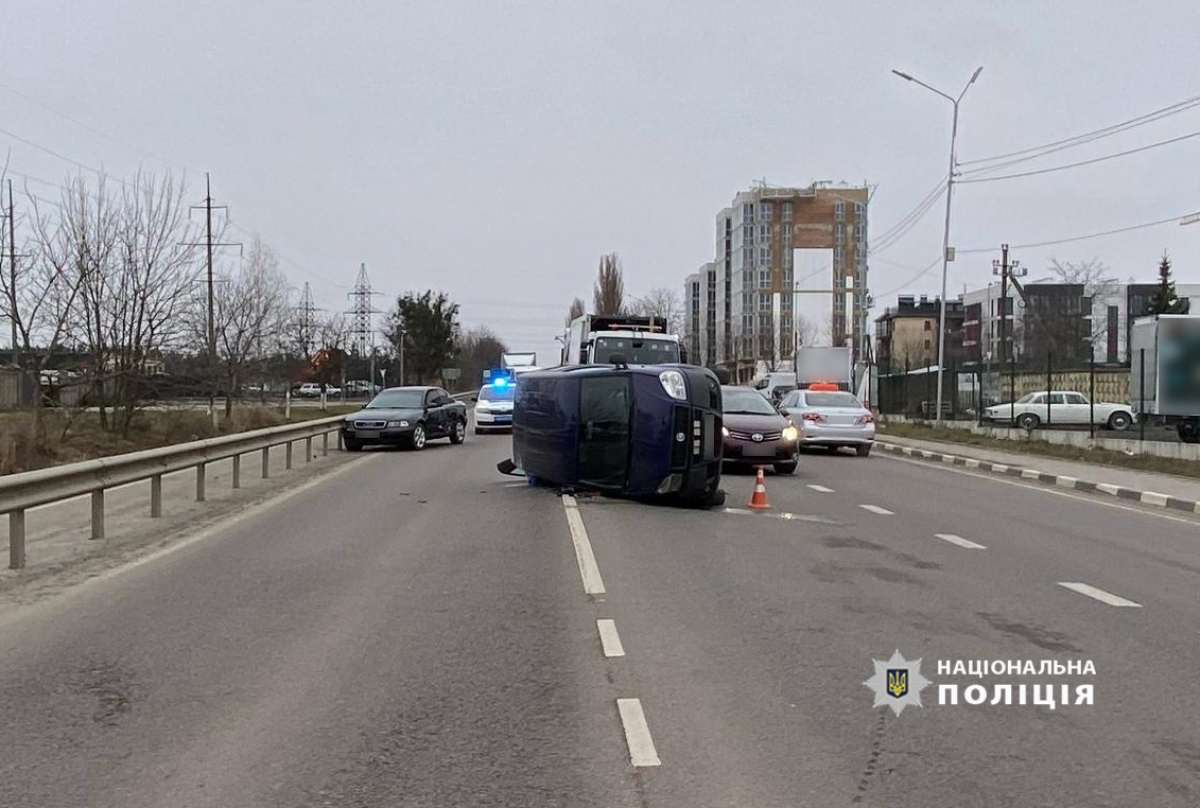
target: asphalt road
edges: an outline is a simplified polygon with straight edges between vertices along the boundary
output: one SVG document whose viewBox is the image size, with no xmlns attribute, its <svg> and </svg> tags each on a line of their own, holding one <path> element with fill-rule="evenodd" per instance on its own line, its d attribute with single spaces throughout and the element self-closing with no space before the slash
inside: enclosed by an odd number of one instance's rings
<svg viewBox="0 0 1200 808">
<path fill-rule="evenodd" d="M 704 806 L 1192 806 L 1200 804 L 1200 696 L 1194 683 L 1200 666 L 1200 522 L 1188 517 L 892 457 L 808 454 L 794 477 L 767 476 L 771 513 L 737 512 L 754 484 L 747 474 L 725 478 L 734 511 L 685 511 L 586 496 L 570 508 L 552 491 L 526 487 L 495 472 L 508 438 L 472 436 L 462 448 L 432 443 L 424 453 L 373 452 L 309 491 L 49 600 L 0 614 L 0 806 L 20 806 Z M 923 660 L 923 705 L 893 716 L 863 684 L 894 651 Z M 1091 660 L 1096 676 L 939 676 L 937 660 Z M 1015 684 L 1092 683 L 1094 705 L 1017 705 Z M 1013 705 L 966 705 L 961 690 L 1012 682 Z M 938 705 L 938 685 L 959 684 L 959 705 Z M 1094 586 L 1084 595 L 1060 583 Z"/>
</svg>

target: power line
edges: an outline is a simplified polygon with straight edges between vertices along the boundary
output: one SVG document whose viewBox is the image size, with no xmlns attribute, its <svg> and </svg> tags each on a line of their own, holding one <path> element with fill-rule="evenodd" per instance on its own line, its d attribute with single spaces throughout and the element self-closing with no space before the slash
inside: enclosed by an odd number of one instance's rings
<svg viewBox="0 0 1200 808">
<path fill-rule="evenodd" d="M 1187 216 L 1175 216 L 1170 218 L 1104 231 L 1083 235 L 1048 241 L 1011 245 L 1011 249 L 1024 249 L 1042 247 L 1075 242 L 1124 233 L 1182 221 Z M 961 254 L 972 254 L 988 252 L 994 252 L 998 247 L 988 247 L 957 250 Z"/>
<path fill-rule="evenodd" d="M 913 229 L 936 204 L 947 191 L 948 186 L 945 182 L 931 195 L 927 198 L 902 221 L 887 234 L 874 240 L 873 244 L 869 247 L 868 254 L 874 254 L 885 251 L 896 244 Z"/>
<path fill-rule="evenodd" d="M 1106 161 L 1194 138 L 1200 136 L 1200 130 L 1185 135 L 1136 148 L 1091 159 L 1054 167 L 1032 171 L 991 177 L 983 177 L 972 179 L 960 179 L 959 183 L 974 183 L 991 182 L 1040 175 L 1075 168 Z"/>
<path fill-rule="evenodd" d="M 0 129 L 0 134 L 4 134 L 67 163 L 94 173 L 99 177 L 108 178 L 127 188 L 127 182 L 109 174 L 13 133 Z M 279 253 L 282 260 L 304 273 L 337 289 L 345 289 L 344 285 L 330 280 L 306 268 L 283 254 Z M 98 130 L 46 106 L 46 108 L 67 120 L 85 129 L 120 143 L 119 139 L 108 136 Z M 151 153 L 123 143 L 122 144 L 153 157 L 165 163 L 169 168 L 182 170 L 186 175 L 187 167 L 176 166 L 160 157 L 156 157 Z M 17 172 L 11 172 L 27 179 L 64 190 L 68 190 L 64 186 Z M 254 234 L 230 222 L 230 226 L 249 235 Z M 11 92 L 22 95 L 10 87 L 0 84 Z M 41 200 L 49 204 L 55 204 L 45 200 Z"/>
<path fill-rule="evenodd" d="M 905 227 L 915 215 L 917 219 L 922 217 L 941 196 L 945 191 L 947 178 L 943 176 L 935 187 L 917 203 L 917 205 L 891 227 L 873 239 L 875 243 L 879 244 L 890 241 L 894 243 L 893 236 L 897 236 L 898 231 Z M 886 247 L 873 247 L 871 251 L 886 249 Z"/>
<path fill-rule="evenodd" d="M 1030 155 L 1036 152 L 1049 153 L 1103 138 L 1183 112 L 1200 104 L 1200 96 L 1195 96 L 1117 124 L 1072 137 L 1016 151 L 972 160 L 964 161 L 959 164 L 965 166 L 988 162 L 993 162 L 1023 155 Z M 1038 154 L 1025 159 L 1031 159 L 1042 155 Z"/>
<path fill-rule="evenodd" d="M 941 255 L 932 261 L 923 269 L 919 271 L 900 285 L 878 295 L 880 299 L 891 295 L 904 289 L 917 280 L 926 275 L 940 264 L 942 260 Z"/>
<path fill-rule="evenodd" d="M 124 181 L 115 177 L 110 177 L 102 170 L 90 166 L 63 155 L 57 152 L 9 131 L 0 128 L 0 133 L 32 147 L 61 160 L 91 172 L 101 177 L 110 178 L 123 186 L 127 184 Z"/>
</svg>

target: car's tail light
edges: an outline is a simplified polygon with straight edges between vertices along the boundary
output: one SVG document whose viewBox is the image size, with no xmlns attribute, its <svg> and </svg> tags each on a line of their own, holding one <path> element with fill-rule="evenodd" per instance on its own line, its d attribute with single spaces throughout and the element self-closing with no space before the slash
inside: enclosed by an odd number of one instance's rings
<svg viewBox="0 0 1200 808">
<path fill-rule="evenodd" d="M 816 422 L 825 421 L 824 416 L 816 412 L 804 412 L 802 415 L 802 420 Z"/>
<path fill-rule="evenodd" d="M 859 418 L 857 422 L 859 424 L 867 424 L 874 423 L 875 420 L 872 414 L 866 413 Z"/>
</svg>

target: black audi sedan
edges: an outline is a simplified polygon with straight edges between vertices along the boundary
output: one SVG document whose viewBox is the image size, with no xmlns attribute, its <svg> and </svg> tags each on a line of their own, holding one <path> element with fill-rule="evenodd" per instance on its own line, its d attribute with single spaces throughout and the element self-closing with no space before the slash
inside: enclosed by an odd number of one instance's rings
<svg viewBox="0 0 1200 808">
<path fill-rule="evenodd" d="M 442 388 L 427 386 L 409 386 L 385 389 L 377 395 L 360 411 L 345 416 L 341 428 L 343 443 L 347 451 L 358 451 L 368 445 L 400 445 L 415 450 L 422 450 L 429 439 L 448 438 L 452 444 L 462 444 L 466 437 L 468 416 L 465 403 L 455 400 Z"/>
</svg>

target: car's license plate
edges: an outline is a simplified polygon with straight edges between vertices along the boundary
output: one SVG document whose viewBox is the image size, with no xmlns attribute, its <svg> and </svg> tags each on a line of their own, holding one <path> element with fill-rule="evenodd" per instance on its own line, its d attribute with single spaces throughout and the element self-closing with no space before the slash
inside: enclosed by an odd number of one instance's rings
<svg viewBox="0 0 1200 808">
<path fill-rule="evenodd" d="M 355 437 L 360 440 L 371 440 L 378 439 L 381 433 L 377 430 L 356 430 Z"/>
<path fill-rule="evenodd" d="M 743 444 L 743 456 L 760 457 L 772 456 L 776 453 L 774 445 L 768 444 Z"/>
</svg>

